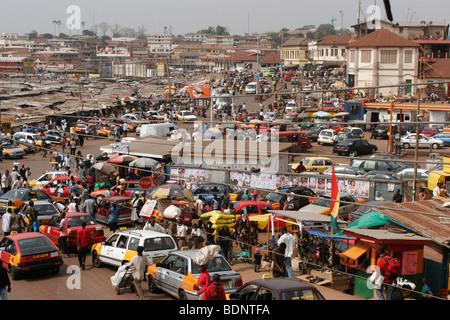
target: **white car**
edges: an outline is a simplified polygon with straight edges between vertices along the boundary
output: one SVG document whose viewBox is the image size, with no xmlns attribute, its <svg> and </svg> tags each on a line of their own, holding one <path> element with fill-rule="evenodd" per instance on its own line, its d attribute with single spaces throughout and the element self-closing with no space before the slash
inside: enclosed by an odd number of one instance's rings
<svg viewBox="0 0 450 320">
<path fill-rule="evenodd" d="M 330 144 L 332 145 L 336 143 L 337 141 L 338 140 L 334 138 L 339 134 L 334 130 L 330 129 L 323 129 L 319 134 L 317 140 L 318 144 Z"/>
<path fill-rule="evenodd" d="M 435 139 L 431 137 L 428 137 L 422 134 L 419 134 L 419 140 L 418 147 L 421 148 L 429 148 L 436 149 L 444 147 L 444 143 L 443 141 L 439 139 Z M 405 149 L 414 148 L 415 148 L 416 144 L 416 133 L 410 133 L 400 139 L 400 143 Z"/>
<path fill-rule="evenodd" d="M 269 121 L 274 121 L 274 120 L 279 118 L 279 113 L 277 112 L 267 112 L 264 116 L 264 120 Z"/>
<path fill-rule="evenodd" d="M 30 187 L 37 187 L 37 188 L 41 187 L 46 184 L 54 178 L 57 177 L 61 176 L 65 176 L 69 175 L 69 172 L 67 171 L 51 171 L 45 173 L 35 180 L 30 181 L 29 184 Z"/>
<path fill-rule="evenodd" d="M 296 108 L 298 107 L 296 102 L 292 100 L 293 101 L 289 101 L 286 105 L 285 108 L 285 112 L 287 113 L 291 112 Z"/>
<path fill-rule="evenodd" d="M 406 168 L 396 173 L 404 179 L 414 179 L 414 168 Z M 428 172 L 426 169 L 422 169 L 418 168 L 417 171 L 417 180 L 428 180 Z"/>
<path fill-rule="evenodd" d="M 251 82 L 247 84 L 245 88 L 245 94 L 256 94 L 256 89 L 257 83 L 255 82 Z"/>
<path fill-rule="evenodd" d="M 196 121 L 197 119 L 197 117 L 189 111 L 180 111 L 177 116 L 178 120 L 181 121 Z"/>
<path fill-rule="evenodd" d="M 131 121 L 132 122 L 139 123 L 140 121 L 147 120 L 141 116 L 142 115 L 132 113 L 128 113 L 126 114 L 125 114 L 120 118 Z"/>
<path fill-rule="evenodd" d="M 131 260 L 131 258 L 137 254 L 137 247 L 141 245 L 144 249 L 143 255 L 148 259 L 148 266 L 162 261 L 171 251 L 178 249 L 175 241 L 170 235 L 153 231 L 145 230 L 123 230 L 113 234 L 103 243 L 97 243 L 92 246 L 92 260 L 94 267 L 99 267 L 103 264 L 112 265 L 118 267 Z"/>
</svg>

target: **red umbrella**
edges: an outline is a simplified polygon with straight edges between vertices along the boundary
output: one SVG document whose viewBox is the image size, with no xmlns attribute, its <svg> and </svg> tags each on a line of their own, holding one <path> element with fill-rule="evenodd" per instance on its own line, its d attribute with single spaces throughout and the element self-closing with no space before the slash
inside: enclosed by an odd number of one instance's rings
<svg viewBox="0 0 450 320">
<path fill-rule="evenodd" d="M 109 160 L 109 163 L 118 164 L 128 163 L 134 160 L 138 159 L 139 158 L 134 156 L 128 155 L 121 155 L 116 157 L 115 157 Z"/>
</svg>

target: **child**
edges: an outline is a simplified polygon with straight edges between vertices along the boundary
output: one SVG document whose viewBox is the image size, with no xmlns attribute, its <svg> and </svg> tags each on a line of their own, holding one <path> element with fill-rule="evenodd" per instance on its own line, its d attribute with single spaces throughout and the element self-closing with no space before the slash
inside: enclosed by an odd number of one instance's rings
<svg viewBox="0 0 450 320">
<path fill-rule="evenodd" d="M 254 257 L 255 272 L 260 272 L 261 264 L 262 255 L 260 253 L 260 249 L 256 247 Z"/>
</svg>

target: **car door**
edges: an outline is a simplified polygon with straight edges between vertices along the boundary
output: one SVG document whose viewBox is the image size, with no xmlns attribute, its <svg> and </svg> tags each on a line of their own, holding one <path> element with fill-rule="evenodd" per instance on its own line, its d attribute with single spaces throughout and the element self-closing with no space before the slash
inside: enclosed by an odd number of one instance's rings
<svg viewBox="0 0 450 320">
<path fill-rule="evenodd" d="M 113 249 L 115 246 L 120 236 L 120 234 L 118 233 L 114 233 L 116 234 L 111 235 L 105 242 L 101 249 L 100 256 L 100 260 L 105 263 L 114 265 L 116 264 L 113 258 L 114 258 L 113 253 Z"/>
<path fill-rule="evenodd" d="M 9 265 L 11 261 L 11 257 L 15 255 L 16 249 L 14 241 L 8 238 L 3 238 L 3 239 L 0 243 L 0 258 L 1 262 L 4 267 L 8 268 Z"/>
<path fill-rule="evenodd" d="M 58 243 L 60 236 L 60 230 L 59 232 L 60 225 L 59 220 L 59 216 L 55 216 L 50 219 L 48 223 L 42 227 L 41 232 L 41 233 L 47 236 L 53 243 L 58 244 Z"/>
<path fill-rule="evenodd" d="M 127 235 L 121 234 L 116 242 L 114 246 L 111 246 L 110 258 L 112 262 L 111 264 L 118 266 L 121 266 L 123 261 L 125 260 L 125 257 L 127 249 L 128 241 L 130 237 Z"/>
<path fill-rule="evenodd" d="M 184 277 L 187 276 L 187 259 L 183 257 L 178 257 L 174 262 L 171 269 L 169 271 L 168 269 L 167 280 L 168 288 L 172 294 L 177 295 L 179 289 L 182 288 L 182 285 Z"/>
<path fill-rule="evenodd" d="M 357 206 L 354 198 L 350 196 L 345 196 L 340 199 L 342 201 L 339 206 L 339 216 L 343 218 L 349 217 L 348 216 L 349 214 L 357 209 Z"/>
<path fill-rule="evenodd" d="M 169 285 L 169 273 L 171 270 L 174 263 L 178 258 L 178 256 L 173 254 L 168 256 L 161 262 L 159 267 L 158 268 L 155 272 L 155 280 L 158 287 L 167 292 L 173 291 Z"/>
<path fill-rule="evenodd" d="M 109 214 L 110 208 L 109 209 L 110 202 L 106 200 L 108 199 L 102 198 L 98 205 L 97 204 L 96 217 L 95 215 L 96 220 L 103 223 L 107 223 L 107 218 Z"/>
</svg>

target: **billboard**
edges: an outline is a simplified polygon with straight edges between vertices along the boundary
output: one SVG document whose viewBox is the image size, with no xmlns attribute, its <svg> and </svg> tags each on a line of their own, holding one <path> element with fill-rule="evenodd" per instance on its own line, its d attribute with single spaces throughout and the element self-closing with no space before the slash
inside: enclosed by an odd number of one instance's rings
<svg viewBox="0 0 450 320">
<path fill-rule="evenodd" d="M 189 93 L 191 98 L 209 98 L 210 96 L 210 87 L 190 86 L 192 87 L 188 87 L 189 89 Z"/>
<path fill-rule="evenodd" d="M 97 52 L 97 56 L 100 57 L 130 57 L 130 53 L 128 48 L 124 47 L 102 47 L 104 48 L 100 48 Z"/>
<path fill-rule="evenodd" d="M 165 75 L 165 63 L 163 62 L 158 62 L 157 65 L 157 76 L 162 77 L 166 76 Z"/>
</svg>

